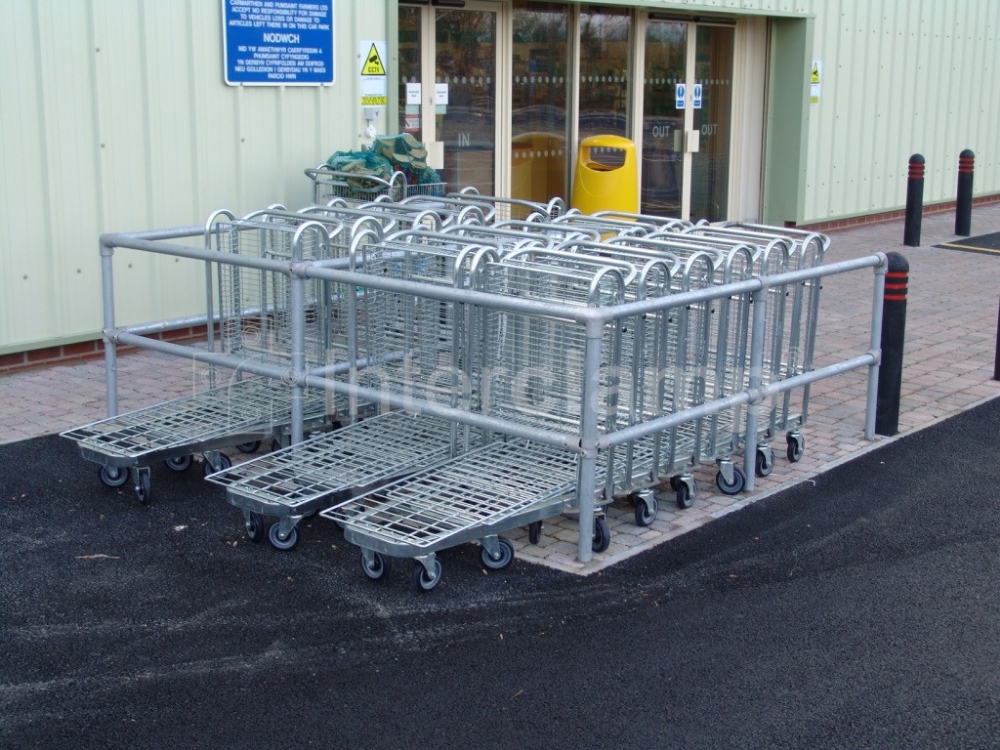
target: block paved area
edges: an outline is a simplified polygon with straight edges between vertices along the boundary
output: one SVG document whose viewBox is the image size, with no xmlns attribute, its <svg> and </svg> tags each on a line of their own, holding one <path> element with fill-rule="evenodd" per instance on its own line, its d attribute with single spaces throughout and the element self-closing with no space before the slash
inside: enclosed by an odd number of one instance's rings
<svg viewBox="0 0 1000 750">
<path fill-rule="evenodd" d="M 900 422 L 900 436 L 926 426 L 1000 394 L 1000 383 L 993 380 L 1000 283 L 1000 257 L 935 248 L 934 244 L 955 239 L 953 212 L 923 217 L 920 248 L 902 247 L 903 223 L 898 221 L 832 232 L 829 263 L 886 251 L 902 252 L 911 264 Z M 860 370 L 813 384 L 808 406 L 805 456 L 795 465 L 785 460 L 783 438 L 775 440 L 776 463 L 770 477 L 756 478 L 753 492 L 727 497 L 716 490 L 714 466 L 697 473 L 698 493 L 692 508 L 677 510 L 669 486 L 658 489 L 659 513 L 649 528 L 635 526 L 632 507 L 623 501 L 608 508 L 611 546 L 585 565 L 576 561 L 576 521 L 570 517 L 546 523 L 537 545 L 530 544 L 525 530 L 510 533 L 519 558 L 574 573 L 591 573 L 668 540 L 791 485 L 807 481 L 832 466 L 873 448 L 888 438 L 866 441 L 863 435 L 867 370 Z M 103 358 L 75 364 L 53 366 L 0 375 L 0 444 L 61 431 L 106 417 Z M 866 352 L 868 345 L 873 273 L 868 270 L 826 279 L 822 292 L 814 363 L 819 366 Z M 205 387 L 204 365 L 153 352 L 131 352 L 118 357 L 119 397 L 122 412 L 195 392 Z M 1000 204 L 974 209 L 972 223 L 974 235 L 1000 231 Z M 88 471 L 91 465 L 81 461 L 80 471 Z"/>
</svg>

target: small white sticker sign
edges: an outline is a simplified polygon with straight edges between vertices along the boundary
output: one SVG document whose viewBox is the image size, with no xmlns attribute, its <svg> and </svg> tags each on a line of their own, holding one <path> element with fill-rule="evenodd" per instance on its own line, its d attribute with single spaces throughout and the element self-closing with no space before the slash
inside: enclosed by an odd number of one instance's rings
<svg viewBox="0 0 1000 750">
<path fill-rule="evenodd" d="M 420 82 L 408 82 L 406 85 L 406 104 L 419 106 L 421 103 L 422 87 Z"/>
<path fill-rule="evenodd" d="M 822 60 L 817 59 L 812 61 L 812 65 L 810 75 L 810 103 L 815 104 L 820 103 L 822 92 Z"/>
<path fill-rule="evenodd" d="M 677 83 L 675 90 L 675 108 L 679 110 L 685 109 L 686 105 L 686 85 L 683 83 Z"/>
<path fill-rule="evenodd" d="M 449 102 L 449 87 L 447 83 L 437 83 L 435 86 L 435 105 L 440 106 L 447 106 Z"/>
<path fill-rule="evenodd" d="M 703 88 L 701 83 L 697 83 L 693 85 L 692 96 L 692 107 L 695 109 L 702 109 L 702 98 Z"/>
</svg>

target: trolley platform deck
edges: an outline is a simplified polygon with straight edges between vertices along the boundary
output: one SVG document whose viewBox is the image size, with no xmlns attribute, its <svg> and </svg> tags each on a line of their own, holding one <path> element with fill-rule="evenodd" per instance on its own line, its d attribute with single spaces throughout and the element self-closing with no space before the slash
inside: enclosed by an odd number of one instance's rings
<svg viewBox="0 0 1000 750">
<path fill-rule="evenodd" d="M 127 483 L 130 468 L 139 500 L 146 503 L 149 499 L 150 483 L 147 467 L 158 461 L 166 461 L 171 469 L 182 471 L 190 465 L 190 458 L 194 453 L 216 454 L 209 457 L 208 469 L 227 468 L 229 460 L 216 452 L 221 448 L 257 441 L 270 436 L 278 436 L 291 423 L 291 391 L 286 383 L 255 377 L 125 413 L 66 431 L 60 435 L 76 442 L 82 458 L 101 464 L 101 481 L 112 488 Z M 326 392 L 307 390 L 303 410 L 305 420 L 314 425 L 322 422 L 330 412 Z"/>
<path fill-rule="evenodd" d="M 388 412 L 318 436 L 276 452 L 256 458 L 207 477 L 209 481 L 225 487 L 228 502 L 243 511 L 248 534 L 255 542 L 262 537 L 264 517 L 278 517 L 277 529 L 268 533 L 272 542 L 278 549 L 291 549 L 298 536 L 289 545 L 289 537 L 300 519 L 328 505 L 331 499 L 359 489 L 373 487 L 406 473 L 453 457 L 453 423 L 433 417 L 408 415 L 403 412 Z"/>
<path fill-rule="evenodd" d="M 420 589 L 429 590 L 439 582 L 442 568 L 434 553 L 476 539 L 483 544 L 482 562 L 491 569 L 503 568 L 514 558 L 511 544 L 497 535 L 514 527 L 535 523 L 565 512 L 576 493 L 577 455 L 560 448 L 515 439 L 504 442 L 495 442 L 450 461 L 422 470 L 325 509 L 321 515 L 342 525 L 346 539 L 362 549 L 362 568 L 369 577 L 379 579 L 389 568 L 385 556 L 415 559 L 414 579 Z"/>
</svg>

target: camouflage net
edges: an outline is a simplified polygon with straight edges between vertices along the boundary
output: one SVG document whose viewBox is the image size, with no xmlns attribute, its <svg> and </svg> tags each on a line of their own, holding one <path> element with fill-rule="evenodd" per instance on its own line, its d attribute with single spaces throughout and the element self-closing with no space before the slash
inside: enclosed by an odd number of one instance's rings
<svg viewBox="0 0 1000 750">
<path fill-rule="evenodd" d="M 429 186 L 432 194 L 443 195 L 445 190 L 439 173 L 426 164 L 427 152 L 422 143 L 409 134 L 405 133 L 394 136 L 382 136 L 375 139 L 370 149 L 359 151 L 337 151 L 327 161 L 327 165 L 334 171 L 357 175 L 357 179 L 347 178 L 348 185 L 359 194 L 380 192 L 385 188 L 365 178 L 373 177 L 389 182 L 394 172 L 402 173 L 408 186 Z M 420 190 L 426 194 L 429 190 Z"/>
</svg>

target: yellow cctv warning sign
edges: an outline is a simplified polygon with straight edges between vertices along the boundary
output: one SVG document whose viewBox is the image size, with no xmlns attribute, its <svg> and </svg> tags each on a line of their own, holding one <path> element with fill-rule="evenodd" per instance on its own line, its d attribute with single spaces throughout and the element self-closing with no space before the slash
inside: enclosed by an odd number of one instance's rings
<svg viewBox="0 0 1000 750">
<path fill-rule="evenodd" d="M 816 60 L 813 63 L 811 75 L 811 84 L 820 84 L 820 71 L 819 64 Z"/>
<path fill-rule="evenodd" d="M 371 76 L 386 76 L 387 74 L 379 53 L 374 43 L 372 43 L 365 62 L 363 66 L 362 75 Z"/>
</svg>

